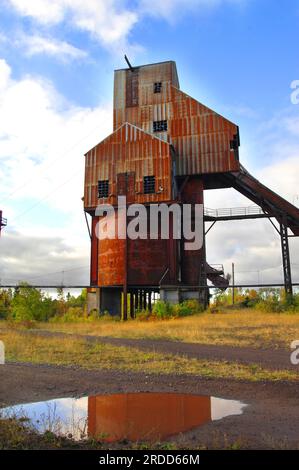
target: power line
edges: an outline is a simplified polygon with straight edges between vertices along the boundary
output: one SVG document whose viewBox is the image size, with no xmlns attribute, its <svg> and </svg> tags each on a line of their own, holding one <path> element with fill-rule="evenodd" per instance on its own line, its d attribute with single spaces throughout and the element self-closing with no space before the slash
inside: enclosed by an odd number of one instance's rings
<svg viewBox="0 0 299 470">
<path fill-rule="evenodd" d="M 54 289 L 60 288 L 67 289 L 83 289 L 89 288 L 98 289 L 102 288 L 100 286 L 80 285 L 64 285 L 58 284 L 60 285 L 29 285 L 25 287 L 32 288 L 38 288 L 43 289 L 41 288 Z M 256 289 L 265 288 L 283 288 L 285 284 L 281 283 L 272 283 L 270 284 L 249 284 L 229 285 L 226 289 L 237 288 L 258 288 Z M 214 286 L 208 286 L 189 286 L 190 288 L 195 289 L 220 289 Z M 0 288 L 8 288 L 23 287 L 17 285 L 1 285 Z M 148 288 L 157 289 L 157 286 L 143 286 L 144 288 Z M 299 282 L 291 284 L 295 287 L 299 287 Z M 129 286 L 133 289 L 140 288 L 140 286 Z M 121 286 L 114 286 L 117 287 L 123 287 Z"/>
<path fill-rule="evenodd" d="M 26 282 L 28 280 L 36 279 L 46 277 L 50 275 L 57 274 L 65 273 L 81 269 L 85 269 L 89 268 L 89 265 L 83 265 L 78 267 L 69 269 L 63 269 L 59 271 L 51 272 L 42 274 L 35 276 L 30 277 L 26 277 L 26 279 L 22 279 L 22 281 Z M 11 281 L 20 282 L 20 277 L 19 279 L 13 278 L 2 278 L 5 280 Z"/>
<path fill-rule="evenodd" d="M 85 140 L 88 137 L 98 128 L 97 124 L 90 132 L 80 139 L 71 147 L 65 152 L 61 154 L 47 165 L 45 167 L 37 169 L 37 175 L 34 175 L 38 177 L 38 172 L 39 173 L 43 174 L 46 170 L 53 166 L 57 161 L 61 161 L 64 158 L 72 151 L 78 146 L 78 144 Z M 17 192 L 27 186 L 33 179 L 34 181 L 34 176 L 31 177 L 32 178 L 27 179 L 25 183 L 15 189 L 10 193 L 7 196 L 2 202 L 4 203 L 10 199 Z"/>
<path fill-rule="evenodd" d="M 12 221 L 13 222 L 18 219 L 19 219 L 26 214 L 39 205 L 44 201 L 48 199 L 57 189 L 59 189 L 64 186 L 72 180 L 77 174 L 81 173 L 81 169 L 80 171 L 75 172 L 69 179 L 65 181 L 61 184 L 55 187 L 52 191 L 42 198 L 38 200 L 38 201 L 23 212 L 17 215 Z"/>
</svg>

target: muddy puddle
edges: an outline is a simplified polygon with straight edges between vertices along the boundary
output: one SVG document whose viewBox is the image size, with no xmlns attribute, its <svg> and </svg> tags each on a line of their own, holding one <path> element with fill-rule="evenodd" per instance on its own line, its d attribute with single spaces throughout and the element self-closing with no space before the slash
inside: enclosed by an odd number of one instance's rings
<svg viewBox="0 0 299 470">
<path fill-rule="evenodd" d="M 91 437 L 111 442 L 126 439 L 130 441 L 162 441 L 168 438 L 191 430 L 210 422 L 222 419 L 229 416 L 242 414 L 247 405 L 241 402 L 214 397 L 172 393 L 129 393 L 125 394 L 100 395 L 78 398 L 63 398 L 42 402 L 18 405 L 0 410 L 0 417 L 15 417 L 19 418 L 39 432 L 49 431 L 59 435 L 67 436 L 77 440 Z"/>
</svg>

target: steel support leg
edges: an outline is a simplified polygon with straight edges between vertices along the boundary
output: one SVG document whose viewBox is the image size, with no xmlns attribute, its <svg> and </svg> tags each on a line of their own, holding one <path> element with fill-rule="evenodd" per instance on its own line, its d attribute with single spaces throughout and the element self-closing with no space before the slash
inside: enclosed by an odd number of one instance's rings
<svg viewBox="0 0 299 470">
<path fill-rule="evenodd" d="M 283 270 L 284 279 L 285 291 L 287 295 L 293 295 L 292 279 L 291 270 L 290 256 L 289 247 L 288 233 L 288 229 L 285 223 L 282 221 L 280 224 L 281 248 L 282 247 Z"/>
</svg>

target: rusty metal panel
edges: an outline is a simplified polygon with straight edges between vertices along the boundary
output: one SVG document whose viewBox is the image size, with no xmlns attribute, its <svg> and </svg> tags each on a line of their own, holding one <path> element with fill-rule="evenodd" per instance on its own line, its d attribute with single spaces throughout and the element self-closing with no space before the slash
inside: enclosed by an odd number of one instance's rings
<svg viewBox="0 0 299 470">
<path fill-rule="evenodd" d="M 139 86 L 139 73 L 138 69 L 134 69 L 133 71 L 129 69 L 129 70 L 126 71 L 126 106 L 127 108 L 131 107 L 135 107 L 138 106 Z"/>
<path fill-rule="evenodd" d="M 142 107 L 154 104 L 168 103 L 171 94 L 170 85 L 173 85 L 179 88 L 179 82 L 175 62 L 170 61 L 143 66 L 136 68 L 134 72 L 128 69 L 115 71 L 114 86 L 114 131 L 126 122 L 129 122 L 140 127 Z M 154 93 L 154 82 L 161 82 L 162 86 L 161 93 Z M 135 98 L 131 98 L 134 94 Z"/>
<path fill-rule="evenodd" d="M 168 240 L 139 240 L 128 240 L 128 283 L 132 285 L 158 285 L 169 264 L 168 249 Z"/>
<path fill-rule="evenodd" d="M 137 72 L 127 71 L 127 92 L 132 89 L 131 83 L 136 72 L 138 79 L 138 106 L 131 106 L 131 94 L 127 99 L 130 103 L 126 107 L 126 100 L 119 96 L 125 92 L 123 84 L 123 71 L 116 71 L 117 80 L 120 85 L 118 90 L 115 94 L 114 113 L 114 126 L 119 126 L 127 121 L 149 133 L 153 133 L 153 125 L 154 121 L 167 121 L 168 125 L 167 131 L 154 133 L 159 138 L 173 145 L 177 155 L 177 169 L 178 175 L 219 173 L 239 170 L 239 163 L 235 149 L 231 148 L 231 143 L 235 138 L 238 132 L 237 126 L 188 95 L 179 90 L 176 69 L 172 62 L 165 63 L 156 64 L 139 67 Z M 161 82 L 161 93 L 155 93 L 154 89 L 155 82 Z"/>
<path fill-rule="evenodd" d="M 138 203 L 147 203 L 157 201 L 168 201 L 172 199 L 172 158 L 171 149 L 169 144 L 129 124 L 125 124 L 93 149 L 86 154 L 85 188 L 84 195 L 84 206 L 86 210 L 95 209 L 99 203 L 108 203 L 114 205 L 117 203 L 117 197 L 119 193 L 117 186 L 117 175 L 124 173 L 130 173 L 134 174 L 134 185 L 135 191 L 134 195 L 132 194 L 133 188 L 131 183 L 130 201 Z M 162 188 L 155 194 L 143 194 L 143 176 L 155 175 L 157 184 L 157 188 Z M 99 180 L 109 180 L 109 197 L 98 199 L 97 194 L 97 185 Z"/>
</svg>

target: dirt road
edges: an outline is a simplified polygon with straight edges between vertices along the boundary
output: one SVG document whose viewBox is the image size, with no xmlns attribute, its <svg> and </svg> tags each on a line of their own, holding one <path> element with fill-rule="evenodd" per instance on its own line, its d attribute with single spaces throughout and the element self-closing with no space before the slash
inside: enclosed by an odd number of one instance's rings
<svg viewBox="0 0 299 470">
<path fill-rule="evenodd" d="M 141 391 L 178 392 L 209 395 L 242 401 L 249 404 L 243 415 L 227 417 L 222 420 L 207 424 L 197 429 L 171 439 L 186 448 L 197 445 L 206 445 L 212 447 L 225 447 L 237 441 L 241 441 L 241 447 L 256 448 L 299 448 L 299 384 L 281 383 L 252 383 L 229 380 L 212 379 L 208 380 L 193 376 L 184 375 L 149 375 L 116 371 L 88 371 L 77 368 L 24 364 L 6 364 L 0 368 L 1 377 L 0 384 L 0 404 L 5 405 L 10 405 L 63 397 L 74 397 L 106 393 L 135 392 Z"/>
<path fill-rule="evenodd" d="M 153 351 L 157 352 L 182 355 L 191 358 L 213 360 L 221 360 L 233 362 L 238 362 L 242 364 L 255 364 L 265 368 L 274 370 L 287 369 L 299 372 L 299 367 L 292 365 L 290 360 L 291 350 L 275 349 L 256 349 L 245 347 L 236 347 L 190 343 L 163 340 L 103 337 L 91 335 L 85 335 L 71 334 L 41 330 L 22 330 L 23 335 L 37 335 L 47 337 L 70 337 L 96 342 L 112 344 L 116 346 L 124 346 L 137 348 L 146 351 Z"/>
</svg>

